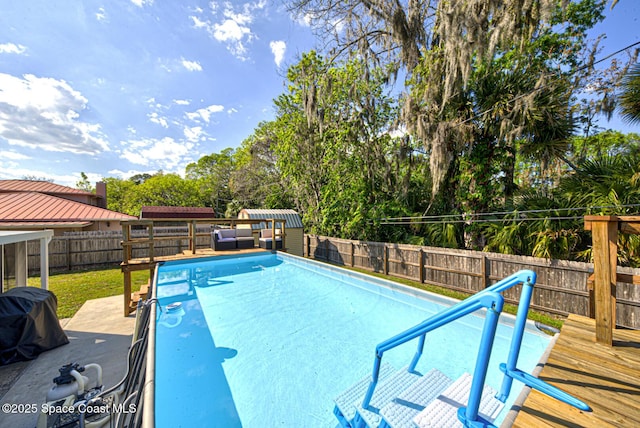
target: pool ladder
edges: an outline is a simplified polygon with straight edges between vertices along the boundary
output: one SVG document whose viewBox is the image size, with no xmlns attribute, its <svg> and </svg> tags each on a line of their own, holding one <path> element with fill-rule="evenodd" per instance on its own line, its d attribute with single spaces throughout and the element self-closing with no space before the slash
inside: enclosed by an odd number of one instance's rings
<svg viewBox="0 0 640 428">
<path fill-rule="evenodd" d="M 457 408 L 457 417 L 464 426 L 493 426 L 490 422 L 479 415 L 481 401 L 486 402 L 485 380 L 499 317 L 504 305 L 504 299 L 501 293 L 521 283 L 523 284 L 507 361 L 499 366 L 505 376 L 500 389 L 495 398 L 504 404 L 509 395 L 513 380 L 517 380 L 532 388 L 581 410 L 592 411 L 588 405 L 563 391 L 517 368 L 516 366 L 523 338 L 526 321 L 536 277 L 535 271 L 523 270 L 505 278 L 488 288 L 431 317 L 411 328 L 382 342 L 376 346 L 374 365 L 370 381 L 363 399 L 360 409 L 377 413 L 379 409 L 369 407 L 380 377 L 382 359 L 384 352 L 401 345 L 416 338 L 420 338 L 415 355 L 406 370 L 408 374 L 413 374 L 423 352 L 426 334 L 485 307 L 486 314 L 480 343 L 466 407 Z M 334 412 L 343 426 L 352 426 L 353 419 L 344 416 L 337 406 Z M 355 425 L 362 426 L 361 419 L 356 418 Z"/>
</svg>

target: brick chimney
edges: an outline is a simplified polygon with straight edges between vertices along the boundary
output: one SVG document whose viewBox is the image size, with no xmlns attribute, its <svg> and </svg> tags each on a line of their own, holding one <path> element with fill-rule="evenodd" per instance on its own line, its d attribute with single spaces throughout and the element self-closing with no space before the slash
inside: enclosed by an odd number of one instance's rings
<svg viewBox="0 0 640 428">
<path fill-rule="evenodd" d="M 97 206 L 101 208 L 107 208 L 107 194 L 106 183 L 104 182 L 96 182 L 96 190 L 97 202 Z"/>
</svg>

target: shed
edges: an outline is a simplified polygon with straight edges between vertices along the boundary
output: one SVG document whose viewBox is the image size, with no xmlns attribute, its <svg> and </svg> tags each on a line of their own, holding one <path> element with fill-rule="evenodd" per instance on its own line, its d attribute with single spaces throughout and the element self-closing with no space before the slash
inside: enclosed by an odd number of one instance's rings
<svg viewBox="0 0 640 428">
<path fill-rule="evenodd" d="M 289 253 L 296 255 L 303 256 L 303 246 L 304 234 L 302 220 L 296 211 L 291 209 L 242 209 L 238 215 L 238 219 L 264 219 L 285 220 L 286 246 Z M 265 223 L 255 224 L 251 226 L 255 230 L 267 228 L 271 226 Z M 280 227 L 276 222 L 276 227 Z"/>
</svg>

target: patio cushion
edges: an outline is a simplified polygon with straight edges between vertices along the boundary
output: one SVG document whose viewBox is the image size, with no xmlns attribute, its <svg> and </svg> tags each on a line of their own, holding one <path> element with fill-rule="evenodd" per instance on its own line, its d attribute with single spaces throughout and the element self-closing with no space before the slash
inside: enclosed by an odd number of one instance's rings
<svg viewBox="0 0 640 428">
<path fill-rule="evenodd" d="M 260 235 L 260 239 L 271 239 L 272 237 L 272 229 L 262 229 Z M 276 229 L 275 231 L 276 235 L 279 235 L 281 233 L 280 229 Z M 278 240 L 282 238 L 280 237 L 276 238 L 278 239 Z"/>
<path fill-rule="evenodd" d="M 234 229 L 220 229 L 217 231 L 218 235 L 218 239 L 221 241 L 227 240 L 231 239 L 231 240 L 236 238 L 236 230 Z"/>
<path fill-rule="evenodd" d="M 236 238 L 240 239 L 241 238 L 248 238 L 253 239 L 253 234 L 251 229 L 236 229 Z"/>
</svg>

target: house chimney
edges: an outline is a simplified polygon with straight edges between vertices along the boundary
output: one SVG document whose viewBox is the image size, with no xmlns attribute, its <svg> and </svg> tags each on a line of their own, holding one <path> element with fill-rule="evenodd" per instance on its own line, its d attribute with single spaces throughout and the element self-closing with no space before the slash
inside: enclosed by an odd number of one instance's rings
<svg viewBox="0 0 640 428">
<path fill-rule="evenodd" d="M 97 202 L 97 206 L 101 208 L 107 208 L 107 194 L 106 183 L 104 182 L 96 182 L 96 190 Z"/>
</svg>

